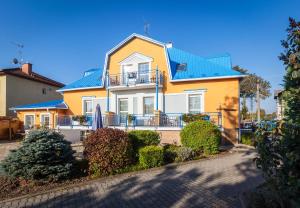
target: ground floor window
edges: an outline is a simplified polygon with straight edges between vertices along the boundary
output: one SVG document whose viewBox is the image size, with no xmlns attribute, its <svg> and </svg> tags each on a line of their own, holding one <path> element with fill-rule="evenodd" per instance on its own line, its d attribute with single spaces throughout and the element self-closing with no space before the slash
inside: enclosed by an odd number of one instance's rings
<svg viewBox="0 0 300 208">
<path fill-rule="evenodd" d="M 154 97 L 144 97 L 143 104 L 144 114 L 146 115 L 153 114 L 154 112 Z"/>
<path fill-rule="evenodd" d="M 51 127 L 50 126 L 50 114 L 41 114 L 40 116 L 41 122 L 41 126 L 47 128 Z"/>
<path fill-rule="evenodd" d="M 33 114 L 31 115 L 25 115 L 24 124 L 24 128 L 26 129 L 30 129 L 34 128 L 35 123 L 34 122 L 34 116 Z"/>
<path fill-rule="evenodd" d="M 201 113 L 201 94 L 190 94 L 188 97 L 188 112 L 193 114 L 197 113 Z"/>
<path fill-rule="evenodd" d="M 83 115 L 90 116 L 92 116 L 93 107 L 92 106 L 92 100 L 88 99 L 84 99 L 83 102 Z"/>
</svg>

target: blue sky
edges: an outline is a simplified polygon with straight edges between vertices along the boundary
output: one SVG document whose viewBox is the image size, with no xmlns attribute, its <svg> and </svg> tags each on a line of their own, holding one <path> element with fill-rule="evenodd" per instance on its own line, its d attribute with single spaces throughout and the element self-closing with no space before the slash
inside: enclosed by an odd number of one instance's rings
<svg viewBox="0 0 300 208">
<path fill-rule="evenodd" d="M 145 20 L 150 23 L 149 35 L 153 38 L 165 42 L 172 41 L 175 47 L 203 56 L 208 56 L 227 52 L 231 54 L 233 65 L 239 65 L 263 77 L 271 82 L 273 90 L 281 87 L 282 79 L 284 72 L 284 67 L 277 57 L 282 50 L 280 40 L 286 37 L 286 30 L 289 15 L 300 20 L 300 1 L 253 0 L 249 1 L 240 0 L 208 1 L 113 1 L 42 0 L 25 0 L 21 1 L 11 0 L 0 0 L 0 68 L 13 66 L 10 61 L 17 55 L 17 48 L 10 42 L 18 42 L 24 44 L 23 55 L 25 60 L 33 63 L 35 71 L 67 84 L 81 77 L 84 70 L 97 67 L 103 67 L 105 53 L 124 38 L 133 33 L 143 34 L 143 26 Z M 275 103 L 272 97 L 262 102 L 262 107 L 271 112 L 275 110 Z"/>
</svg>

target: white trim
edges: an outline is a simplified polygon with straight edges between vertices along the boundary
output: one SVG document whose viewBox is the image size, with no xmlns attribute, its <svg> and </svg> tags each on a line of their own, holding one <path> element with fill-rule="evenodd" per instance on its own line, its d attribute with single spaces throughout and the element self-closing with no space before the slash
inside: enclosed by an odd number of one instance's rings
<svg viewBox="0 0 300 208">
<path fill-rule="evenodd" d="M 121 65 L 126 65 L 130 63 L 145 63 L 152 62 L 153 60 L 153 58 L 142 54 L 137 52 L 134 52 L 134 53 L 130 55 L 124 59 L 120 62 L 118 63 Z M 133 57 L 134 58 L 136 57 L 140 59 L 142 60 L 139 62 L 132 61 Z"/>
<path fill-rule="evenodd" d="M 91 101 L 92 109 L 93 112 L 93 106 L 94 108 L 93 103 L 93 98 L 94 100 L 95 96 L 83 96 L 81 97 L 82 111 L 82 115 L 86 115 L 84 109 L 84 101 L 86 100 Z"/>
<path fill-rule="evenodd" d="M 213 77 L 202 78 L 198 78 L 182 79 L 170 80 L 170 82 L 180 82 L 191 81 L 206 80 L 224 79 L 235 78 L 241 78 L 246 76 L 248 75 L 233 75 L 229 76 L 225 76 Z"/>
<path fill-rule="evenodd" d="M 24 122 L 24 126 L 26 126 L 26 116 L 28 115 L 29 117 L 29 115 L 33 116 L 33 128 L 34 128 L 36 121 L 35 123 L 35 118 L 36 114 L 34 113 L 25 113 L 23 118 Z"/>
<path fill-rule="evenodd" d="M 60 89 L 56 90 L 56 92 L 60 92 L 71 91 L 80 90 L 93 89 L 104 88 L 104 87 L 103 83 L 102 86 L 88 87 L 81 87 L 77 88 L 65 89 Z"/>
<path fill-rule="evenodd" d="M 200 95 L 200 113 L 206 112 L 204 111 L 205 107 L 204 104 L 205 106 L 204 100 L 205 102 L 204 97 L 204 92 L 195 91 L 193 92 L 186 93 L 186 113 L 189 113 L 189 96 L 192 95 Z"/>
<path fill-rule="evenodd" d="M 40 126 L 42 126 L 42 115 L 48 115 L 49 117 L 49 124 L 48 128 L 51 128 L 51 119 L 52 121 L 51 116 L 52 118 L 51 113 L 41 113 L 39 114 L 40 120 Z"/>
</svg>

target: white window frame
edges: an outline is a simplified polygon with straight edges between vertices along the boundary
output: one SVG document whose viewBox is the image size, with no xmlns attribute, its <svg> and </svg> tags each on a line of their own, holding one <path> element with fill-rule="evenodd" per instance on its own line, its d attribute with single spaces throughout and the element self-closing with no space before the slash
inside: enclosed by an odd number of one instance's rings
<svg viewBox="0 0 300 208">
<path fill-rule="evenodd" d="M 137 75 L 136 79 L 140 78 L 138 76 L 139 64 L 144 64 L 148 63 L 149 65 L 149 80 L 147 81 L 150 81 L 151 77 L 152 64 L 153 58 L 146 56 L 142 54 L 136 52 L 123 60 L 119 63 L 120 65 L 120 72 L 122 79 L 123 79 L 123 67 L 127 65 L 132 65 L 133 69 L 132 71 L 137 73 Z M 122 80 L 123 83 L 124 80 Z"/>
<path fill-rule="evenodd" d="M 154 115 L 155 105 L 155 97 L 153 96 L 143 96 L 142 106 L 143 110 L 143 115 L 146 116 L 150 115 Z M 145 111 L 145 106 L 144 108 L 145 102 L 145 98 L 153 98 L 153 114 L 146 114 Z"/>
<path fill-rule="evenodd" d="M 119 97 L 117 101 L 118 105 L 117 103 L 118 107 L 117 105 L 118 112 L 116 113 L 121 114 L 120 107 L 120 100 L 127 100 L 127 114 L 129 114 L 129 98 L 127 97 L 120 97 L 120 99 Z M 125 112 L 124 110 L 123 112 Z"/>
<path fill-rule="evenodd" d="M 189 97 L 195 95 L 199 95 L 200 97 L 200 113 L 203 113 L 205 108 L 204 107 L 205 103 L 204 102 L 204 93 L 202 92 L 188 92 L 190 93 L 186 93 L 186 113 L 190 113 L 189 104 Z"/>
<path fill-rule="evenodd" d="M 40 113 L 39 118 L 40 116 L 40 126 L 42 126 L 42 116 L 44 115 L 48 115 L 49 117 L 49 124 L 48 128 L 52 127 L 51 126 L 51 123 L 52 119 L 51 118 L 51 114 L 49 113 Z"/>
<path fill-rule="evenodd" d="M 27 113 L 25 114 L 24 115 L 24 128 L 26 125 L 26 116 L 33 116 L 33 128 L 34 128 L 36 124 L 35 119 L 35 113 Z"/>
<path fill-rule="evenodd" d="M 95 96 L 89 96 L 91 97 L 85 96 L 83 96 L 82 99 L 82 115 L 86 115 L 84 103 L 86 101 L 90 101 L 92 106 L 92 112 L 87 112 L 93 114 L 93 108 L 94 110 L 93 102 L 93 98 L 94 100 Z"/>
</svg>

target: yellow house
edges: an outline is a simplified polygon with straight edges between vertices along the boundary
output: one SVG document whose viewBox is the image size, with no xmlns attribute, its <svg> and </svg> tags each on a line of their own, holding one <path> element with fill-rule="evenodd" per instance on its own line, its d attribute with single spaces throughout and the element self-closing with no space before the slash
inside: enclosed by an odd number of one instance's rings
<svg viewBox="0 0 300 208">
<path fill-rule="evenodd" d="M 142 35 L 132 34 L 106 53 L 105 61 L 103 69 L 94 69 L 86 71 L 82 78 L 58 90 L 64 97 L 60 104 L 65 104 L 65 109 L 54 109 L 58 112 L 53 113 L 53 127 L 61 129 L 90 129 L 94 112 L 97 104 L 101 107 L 104 125 L 128 129 L 153 129 L 159 131 L 166 142 L 178 142 L 180 130 L 184 124 L 182 120 L 182 115 L 188 113 L 200 113 L 205 114 L 207 119 L 219 126 L 223 133 L 224 139 L 233 143 L 237 142 L 239 135 L 239 82 L 243 75 L 232 69 L 230 56 L 226 54 L 213 57 L 202 57 L 177 49 L 170 43 L 163 43 Z M 25 119 L 24 112 L 21 108 L 15 108 L 21 119 Z M 35 108 L 36 115 L 43 112 Z M 76 116 L 81 114 L 83 117 Z"/>
</svg>

